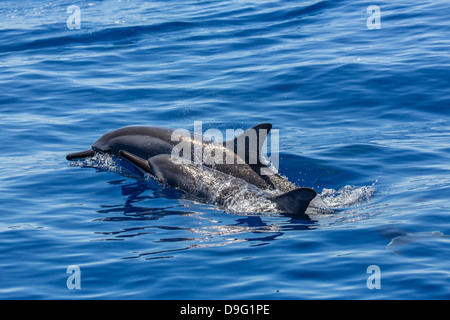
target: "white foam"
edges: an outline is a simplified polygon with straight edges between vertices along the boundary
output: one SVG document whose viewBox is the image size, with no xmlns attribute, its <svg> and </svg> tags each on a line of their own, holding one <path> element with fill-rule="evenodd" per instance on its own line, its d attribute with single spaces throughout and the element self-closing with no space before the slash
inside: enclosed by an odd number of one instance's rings
<svg viewBox="0 0 450 320">
<path fill-rule="evenodd" d="M 70 162 L 68 166 L 81 167 L 86 167 L 95 168 L 102 171 L 107 171 L 114 172 L 128 177 L 139 178 L 143 178 L 137 176 L 133 174 L 128 170 L 123 167 L 118 163 L 117 158 L 108 154 L 95 153 L 95 156 L 89 157 L 75 161 Z"/>
<path fill-rule="evenodd" d="M 374 185 L 376 182 L 370 186 L 365 186 L 359 187 L 347 185 L 337 190 L 324 188 L 321 193 L 316 196 L 311 202 L 306 213 L 309 214 L 328 214 L 333 213 L 333 209 L 339 209 L 359 206 L 369 201 L 375 192 Z"/>
</svg>

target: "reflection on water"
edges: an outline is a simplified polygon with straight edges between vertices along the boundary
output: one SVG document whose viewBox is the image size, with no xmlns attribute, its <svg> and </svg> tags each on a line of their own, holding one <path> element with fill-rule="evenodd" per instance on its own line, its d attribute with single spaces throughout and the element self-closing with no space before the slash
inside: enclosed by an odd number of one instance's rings
<svg viewBox="0 0 450 320">
<path fill-rule="evenodd" d="M 171 258 L 178 252 L 198 248 L 222 246 L 240 242 L 251 242 L 251 246 L 258 246 L 267 244 L 288 232 L 312 229 L 344 219 L 341 213 L 337 214 L 333 211 L 315 211 L 310 217 L 306 216 L 298 217 L 286 216 L 278 212 L 248 213 L 225 212 L 211 205 L 199 203 L 172 189 L 147 180 L 138 180 L 132 183 L 126 184 L 126 179 L 109 181 L 110 184 L 121 185 L 121 190 L 125 200 L 123 204 L 113 205 L 102 205 L 97 212 L 103 216 L 95 221 L 121 221 L 125 222 L 136 221 L 144 225 L 129 227 L 120 227 L 116 230 L 97 231 L 95 235 L 102 235 L 95 241 L 124 241 L 143 236 L 150 237 L 149 243 L 156 244 L 168 244 L 164 247 L 158 246 L 146 252 L 136 252 L 121 259 L 130 259 L 137 258 L 152 259 Z M 165 201 L 163 207 L 152 206 L 153 202 L 158 203 L 159 198 L 175 200 L 171 206 L 166 205 L 171 201 Z M 327 197 L 324 201 L 329 201 L 330 189 L 323 192 Z M 357 215 L 355 208 L 349 211 Z M 338 196 L 342 196 L 343 192 L 337 192 Z M 145 221 L 152 222 L 148 225 Z M 349 214 L 347 219 L 353 215 Z"/>
</svg>

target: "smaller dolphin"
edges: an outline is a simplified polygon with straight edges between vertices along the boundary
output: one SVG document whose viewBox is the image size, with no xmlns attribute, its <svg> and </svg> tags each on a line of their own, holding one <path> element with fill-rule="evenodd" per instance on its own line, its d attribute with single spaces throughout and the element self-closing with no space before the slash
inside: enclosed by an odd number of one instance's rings
<svg viewBox="0 0 450 320">
<path fill-rule="evenodd" d="M 137 167 L 153 176 L 160 182 L 168 185 L 184 192 L 196 198 L 208 200 L 212 194 L 220 193 L 219 196 L 214 196 L 215 204 L 219 205 L 223 205 L 225 201 L 251 185 L 243 179 L 233 177 L 224 173 L 210 168 L 206 166 L 199 166 L 192 164 L 177 163 L 167 154 L 163 154 L 152 157 L 146 160 L 126 151 L 120 150 L 119 154 Z M 267 196 L 268 199 L 275 203 L 280 210 L 287 214 L 304 215 L 307 208 L 312 199 L 316 197 L 316 192 L 310 188 L 296 188 L 288 192 L 273 196 Z M 214 180 L 202 178 L 204 171 L 214 176 Z"/>
</svg>

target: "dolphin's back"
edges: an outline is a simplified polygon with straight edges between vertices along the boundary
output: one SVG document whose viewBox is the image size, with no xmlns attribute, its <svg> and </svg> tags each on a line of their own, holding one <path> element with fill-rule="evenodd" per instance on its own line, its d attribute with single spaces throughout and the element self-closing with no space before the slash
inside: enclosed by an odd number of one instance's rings
<svg viewBox="0 0 450 320">
<path fill-rule="evenodd" d="M 203 198 L 209 200 L 213 199 L 217 204 L 222 205 L 231 198 L 235 198 L 237 194 L 246 189 L 251 188 L 252 185 L 241 179 L 230 176 L 222 172 L 204 166 L 201 168 L 191 164 L 183 164 L 174 162 L 169 155 L 158 155 L 147 160 L 149 165 L 148 170 L 161 182 L 185 192 L 198 198 Z M 292 190 L 270 198 L 281 209 L 287 213 L 298 215 L 303 215 L 312 199 L 316 196 L 316 192 L 309 188 L 297 188 Z M 137 164 L 133 155 L 126 153 L 121 153 L 128 159 Z"/>
<path fill-rule="evenodd" d="M 159 154 L 170 154 L 173 147 L 171 140 L 171 135 L 174 130 L 140 126 L 131 126 L 122 128 L 106 133 L 95 142 L 92 146 L 93 150 L 107 153 L 118 154 L 120 150 L 126 150 L 141 157 L 146 159 Z"/>
</svg>

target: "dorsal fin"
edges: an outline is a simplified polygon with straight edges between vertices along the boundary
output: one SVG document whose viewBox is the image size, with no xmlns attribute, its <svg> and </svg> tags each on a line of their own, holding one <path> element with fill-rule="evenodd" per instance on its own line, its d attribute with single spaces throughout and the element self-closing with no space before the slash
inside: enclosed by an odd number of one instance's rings
<svg viewBox="0 0 450 320">
<path fill-rule="evenodd" d="M 261 153 L 262 147 L 265 141 L 268 134 L 272 128 L 272 124 L 268 123 L 262 123 L 251 128 L 246 131 L 235 138 L 231 140 L 224 142 L 224 147 L 232 151 L 243 159 L 246 163 L 251 164 L 261 164 Z"/>
<path fill-rule="evenodd" d="M 297 188 L 295 189 L 277 196 L 272 197 L 272 201 L 273 201 L 282 209 L 289 213 L 297 215 L 301 215 L 305 214 L 305 212 L 311 200 L 315 198 L 317 194 L 316 191 L 310 188 L 302 187 L 304 188 Z"/>
</svg>

